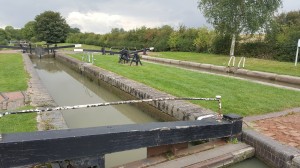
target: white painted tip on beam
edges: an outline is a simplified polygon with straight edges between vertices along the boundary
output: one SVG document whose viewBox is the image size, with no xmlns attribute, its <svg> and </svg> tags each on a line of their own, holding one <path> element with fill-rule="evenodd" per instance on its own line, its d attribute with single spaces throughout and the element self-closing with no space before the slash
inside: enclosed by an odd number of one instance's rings
<svg viewBox="0 0 300 168">
<path fill-rule="evenodd" d="M 149 50 L 152 51 L 154 50 L 154 47 L 150 47 Z"/>
<path fill-rule="evenodd" d="M 222 96 L 218 95 L 217 94 L 216 99 L 221 99 L 221 97 Z"/>
<path fill-rule="evenodd" d="M 82 47 L 82 45 L 80 44 L 75 44 L 75 48 Z"/>
<path fill-rule="evenodd" d="M 211 114 L 209 115 L 201 116 L 197 118 L 197 120 L 201 120 L 207 118 L 209 118 L 215 116 Z"/>
<path fill-rule="evenodd" d="M 83 49 L 74 49 L 74 52 L 83 52 Z"/>
</svg>

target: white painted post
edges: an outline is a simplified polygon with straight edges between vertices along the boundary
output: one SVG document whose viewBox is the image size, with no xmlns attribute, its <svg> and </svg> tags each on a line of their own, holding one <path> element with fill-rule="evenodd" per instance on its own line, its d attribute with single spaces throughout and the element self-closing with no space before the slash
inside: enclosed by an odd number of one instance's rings
<svg viewBox="0 0 300 168">
<path fill-rule="evenodd" d="M 298 57 L 300 45 L 300 40 L 299 38 L 298 42 L 296 55 L 295 62 L 295 66 L 297 66 L 298 61 Z"/>
<path fill-rule="evenodd" d="M 230 58 L 228 64 L 228 68 L 230 65 L 232 60 L 232 65 L 234 68 L 235 64 L 235 56 L 230 56 Z"/>
<path fill-rule="evenodd" d="M 74 49 L 74 52 L 83 52 L 83 49 Z"/>
<path fill-rule="evenodd" d="M 240 65 L 243 60 L 242 68 L 244 68 L 245 64 L 245 57 L 241 57 L 241 58 L 238 64 L 238 68 L 240 68 Z"/>
<path fill-rule="evenodd" d="M 94 53 L 92 53 L 92 62 L 90 63 L 94 64 Z"/>
</svg>

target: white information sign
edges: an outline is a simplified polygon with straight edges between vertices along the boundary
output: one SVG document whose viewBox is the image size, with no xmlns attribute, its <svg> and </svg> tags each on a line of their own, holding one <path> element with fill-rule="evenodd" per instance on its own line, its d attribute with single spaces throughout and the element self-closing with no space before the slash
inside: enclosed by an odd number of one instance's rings
<svg viewBox="0 0 300 168">
<path fill-rule="evenodd" d="M 300 40 L 299 38 L 298 42 L 296 54 L 295 61 L 295 66 L 297 66 L 298 58 L 299 51 L 300 45 Z"/>
<path fill-rule="evenodd" d="M 75 48 L 82 47 L 82 45 L 80 44 L 75 44 Z"/>
</svg>

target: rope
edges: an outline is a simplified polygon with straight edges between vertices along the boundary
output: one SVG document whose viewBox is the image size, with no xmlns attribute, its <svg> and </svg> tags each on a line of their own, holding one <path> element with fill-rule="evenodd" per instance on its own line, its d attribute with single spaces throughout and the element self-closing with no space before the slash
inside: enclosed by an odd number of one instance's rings
<svg viewBox="0 0 300 168">
<path fill-rule="evenodd" d="M 4 112 L 0 113 L 0 118 L 6 115 L 15 114 L 33 113 L 37 113 L 53 111 L 66 110 L 72 109 L 76 109 L 87 108 L 105 106 L 116 105 L 127 104 L 138 103 L 147 102 L 158 101 L 177 100 L 195 100 L 214 101 L 218 101 L 219 105 L 219 112 L 221 115 L 221 96 L 216 96 L 216 98 L 197 98 L 187 97 L 179 98 L 175 97 L 163 98 L 147 99 L 133 100 L 124 101 L 108 102 L 104 103 L 88 104 L 83 105 L 67 106 L 56 107 L 52 108 L 36 109 L 24 110 L 20 111 Z"/>
</svg>

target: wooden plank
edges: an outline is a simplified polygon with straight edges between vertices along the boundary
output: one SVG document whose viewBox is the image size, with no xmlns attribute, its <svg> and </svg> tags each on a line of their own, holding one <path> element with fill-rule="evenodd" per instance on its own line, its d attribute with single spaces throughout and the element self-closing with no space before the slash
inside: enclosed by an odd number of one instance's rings
<svg viewBox="0 0 300 168">
<path fill-rule="evenodd" d="M 64 46 L 59 46 L 46 48 L 44 49 L 51 49 L 49 50 L 53 49 L 57 49 L 68 48 L 73 48 L 76 46 L 74 45 L 68 45 Z"/>
<path fill-rule="evenodd" d="M 18 49 L 25 49 L 28 47 L 15 46 L 10 46 L 0 45 L 0 48 L 5 48 Z"/>
<path fill-rule="evenodd" d="M 84 52 L 96 52 L 101 53 L 104 51 L 100 50 L 88 49 L 83 49 Z M 105 53 L 111 53 L 116 54 L 120 54 L 120 52 L 114 51 L 105 50 Z"/>
<path fill-rule="evenodd" d="M 242 120 L 228 121 L 229 120 L 216 121 L 213 117 L 199 121 L 187 121 L 169 122 L 155 123 L 109 126 L 90 128 L 74 129 L 36 132 L 12 134 L 3 134 L 0 143 L 0 167 L 9 167 L 25 165 L 51 161 L 85 157 L 94 156 L 103 156 L 108 153 L 134 149 L 145 147 L 150 147 L 170 144 L 174 144 L 211 138 L 219 138 L 232 136 L 241 132 L 241 128 L 235 128 L 235 125 L 242 122 Z"/>
</svg>

